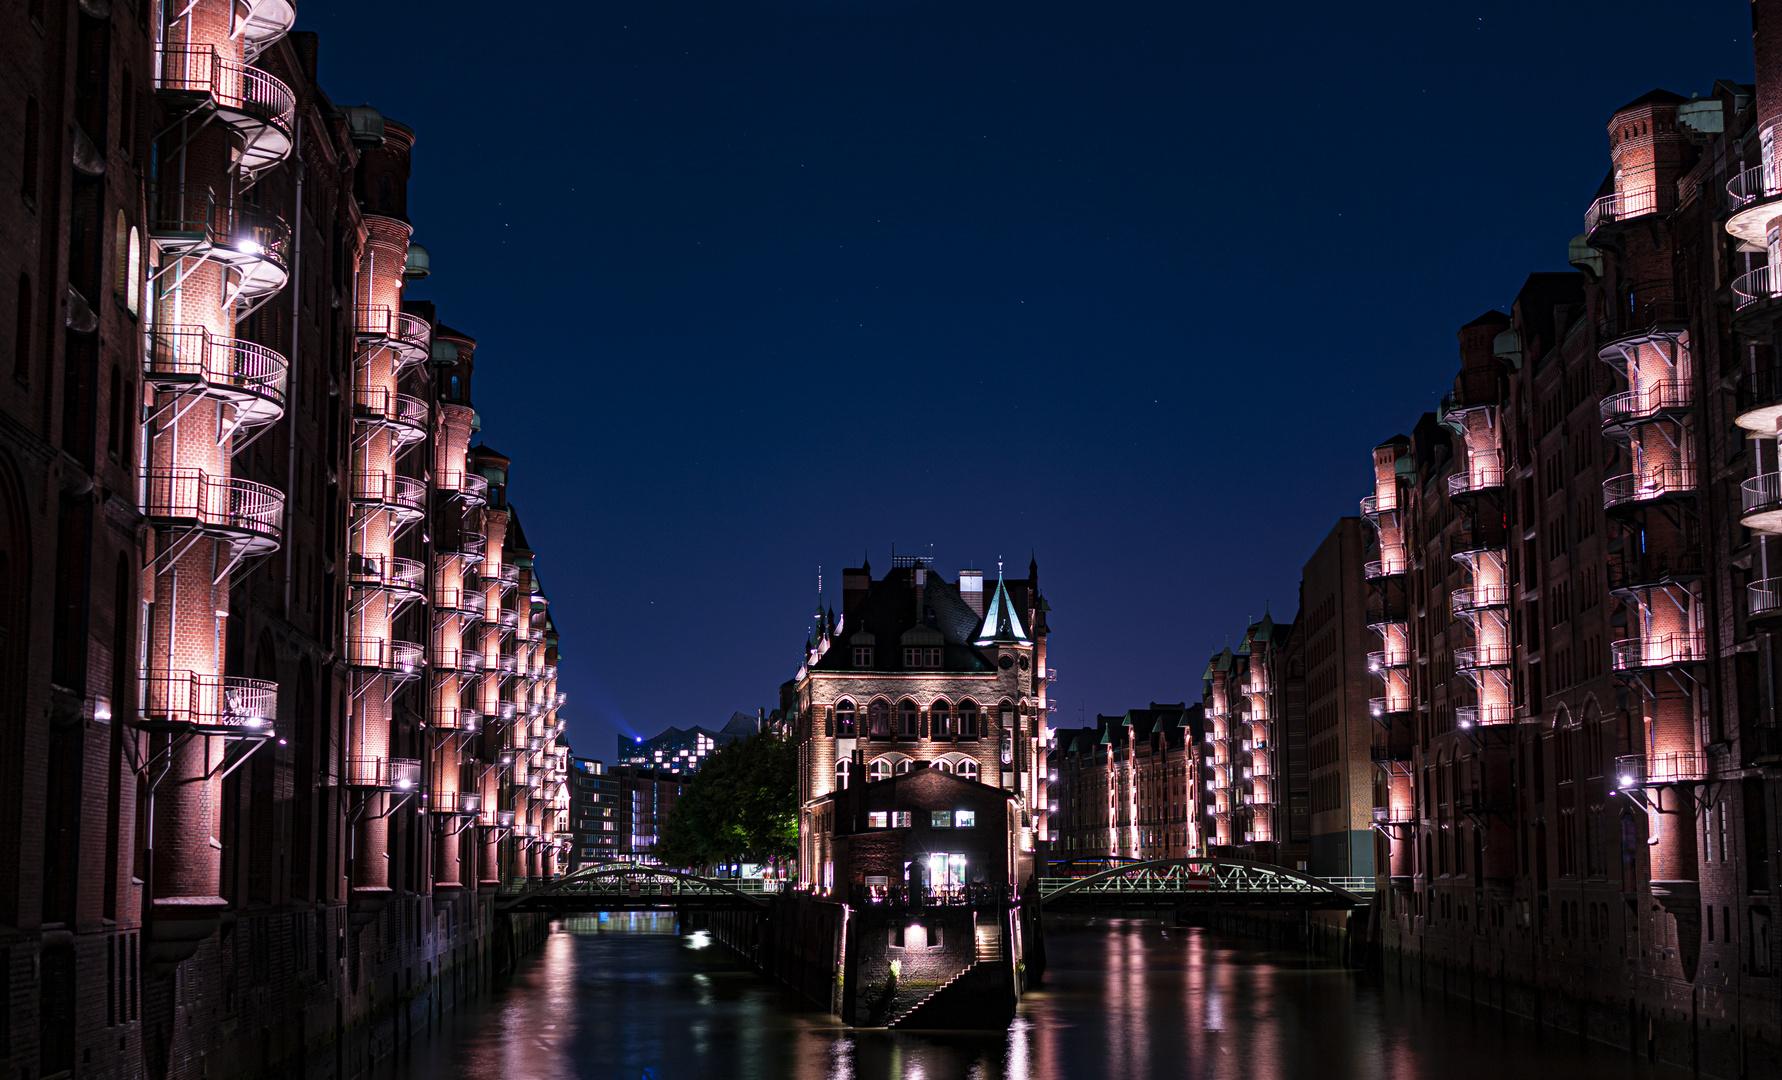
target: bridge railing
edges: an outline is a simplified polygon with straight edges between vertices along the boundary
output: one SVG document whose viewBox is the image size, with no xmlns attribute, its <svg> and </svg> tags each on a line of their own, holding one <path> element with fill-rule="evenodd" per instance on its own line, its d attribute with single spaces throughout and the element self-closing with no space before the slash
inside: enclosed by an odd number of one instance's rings
<svg viewBox="0 0 1782 1080">
<path fill-rule="evenodd" d="M 949 888 L 931 888 L 901 885 L 875 886 L 853 885 L 849 891 L 849 903 L 857 907 L 873 906 L 898 908 L 914 907 L 976 906 L 1005 903 L 1012 899 L 1012 891 L 1008 886 L 979 883 Z"/>
</svg>

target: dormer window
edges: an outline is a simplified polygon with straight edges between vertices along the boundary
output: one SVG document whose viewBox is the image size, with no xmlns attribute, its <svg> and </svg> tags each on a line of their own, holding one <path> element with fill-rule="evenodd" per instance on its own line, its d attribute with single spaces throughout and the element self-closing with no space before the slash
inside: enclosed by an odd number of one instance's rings
<svg viewBox="0 0 1782 1080">
<path fill-rule="evenodd" d="M 942 650 L 936 647 L 905 647 L 904 652 L 904 665 L 906 669 L 939 669 L 942 664 L 941 656 Z"/>
<path fill-rule="evenodd" d="M 873 665 L 873 646 L 853 646 L 853 667 L 857 669 L 870 669 Z"/>
</svg>

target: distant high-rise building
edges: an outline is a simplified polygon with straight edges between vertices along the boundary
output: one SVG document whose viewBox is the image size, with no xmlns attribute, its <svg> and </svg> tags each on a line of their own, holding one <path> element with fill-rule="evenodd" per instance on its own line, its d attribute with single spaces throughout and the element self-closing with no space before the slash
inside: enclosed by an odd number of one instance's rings
<svg viewBox="0 0 1782 1080">
<path fill-rule="evenodd" d="M 769 720 L 762 714 L 753 715 L 737 711 L 722 728 L 716 730 L 700 726 L 685 728 L 670 727 L 652 738 L 628 740 L 622 735 L 618 736 L 616 759 L 619 763 L 680 774 L 693 774 L 709 755 L 725 745 L 769 727 Z"/>
</svg>

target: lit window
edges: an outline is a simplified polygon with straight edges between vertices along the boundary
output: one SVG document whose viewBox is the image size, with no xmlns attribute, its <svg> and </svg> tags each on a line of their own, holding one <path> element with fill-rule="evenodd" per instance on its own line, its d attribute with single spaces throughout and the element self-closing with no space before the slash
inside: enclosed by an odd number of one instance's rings
<svg viewBox="0 0 1782 1080">
<path fill-rule="evenodd" d="M 930 726 L 931 734 L 935 737 L 946 737 L 954 734 L 950 706 L 946 700 L 940 699 L 932 703 L 930 707 Z"/>
<path fill-rule="evenodd" d="M 844 699 L 835 706 L 836 728 L 836 737 L 853 737 L 856 733 L 856 705 L 850 700 Z"/>
<path fill-rule="evenodd" d="M 975 828 L 975 811 L 969 810 L 957 810 L 953 814 L 955 828 Z"/>
<path fill-rule="evenodd" d="M 936 828 L 951 828 L 953 815 L 949 811 L 941 810 L 931 811 L 931 827 Z"/>
<path fill-rule="evenodd" d="M 908 828 L 913 827 L 913 816 L 912 812 L 906 811 L 899 811 L 894 814 L 894 826 L 898 828 Z"/>
<path fill-rule="evenodd" d="M 868 823 L 870 828 L 885 828 L 889 827 L 889 816 L 888 812 L 880 811 L 874 811 L 868 813 Z"/>
<path fill-rule="evenodd" d="M 908 758 L 897 761 L 895 768 L 895 772 L 899 775 L 904 775 L 910 773 L 913 768 L 913 760 Z"/>
<path fill-rule="evenodd" d="M 970 780 L 976 780 L 979 774 L 979 768 L 977 762 L 969 759 L 959 762 L 957 769 L 957 775 Z"/>
<path fill-rule="evenodd" d="M 849 784 L 852 762 L 844 760 L 836 762 L 835 771 L 835 782 L 837 790 L 846 790 Z"/>
<path fill-rule="evenodd" d="M 953 763 L 949 760 L 945 759 L 940 759 L 931 763 L 931 768 L 934 768 L 944 773 L 952 773 L 954 769 Z"/>
<path fill-rule="evenodd" d="M 889 778 L 891 774 L 891 766 L 889 761 L 883 758 L 878 758 L 868 764 L 868 781 L 877 781 Z"/>
</svg>

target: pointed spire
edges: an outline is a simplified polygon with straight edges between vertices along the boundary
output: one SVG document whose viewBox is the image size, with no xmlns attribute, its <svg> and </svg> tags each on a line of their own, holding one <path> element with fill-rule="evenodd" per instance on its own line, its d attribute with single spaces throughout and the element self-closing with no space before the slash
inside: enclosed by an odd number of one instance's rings
<svg viewBox="0 0 1782 1080">
<path fill-rule="evenodd" d="M 986 610 L 985 617 L 975 641 L 979 646 L 995 643 L 1031 644 L 1007 592 L 1002 570 L 1002 561 L 998 559 L 999 570 L 996 590 Z"/>
</svg>

